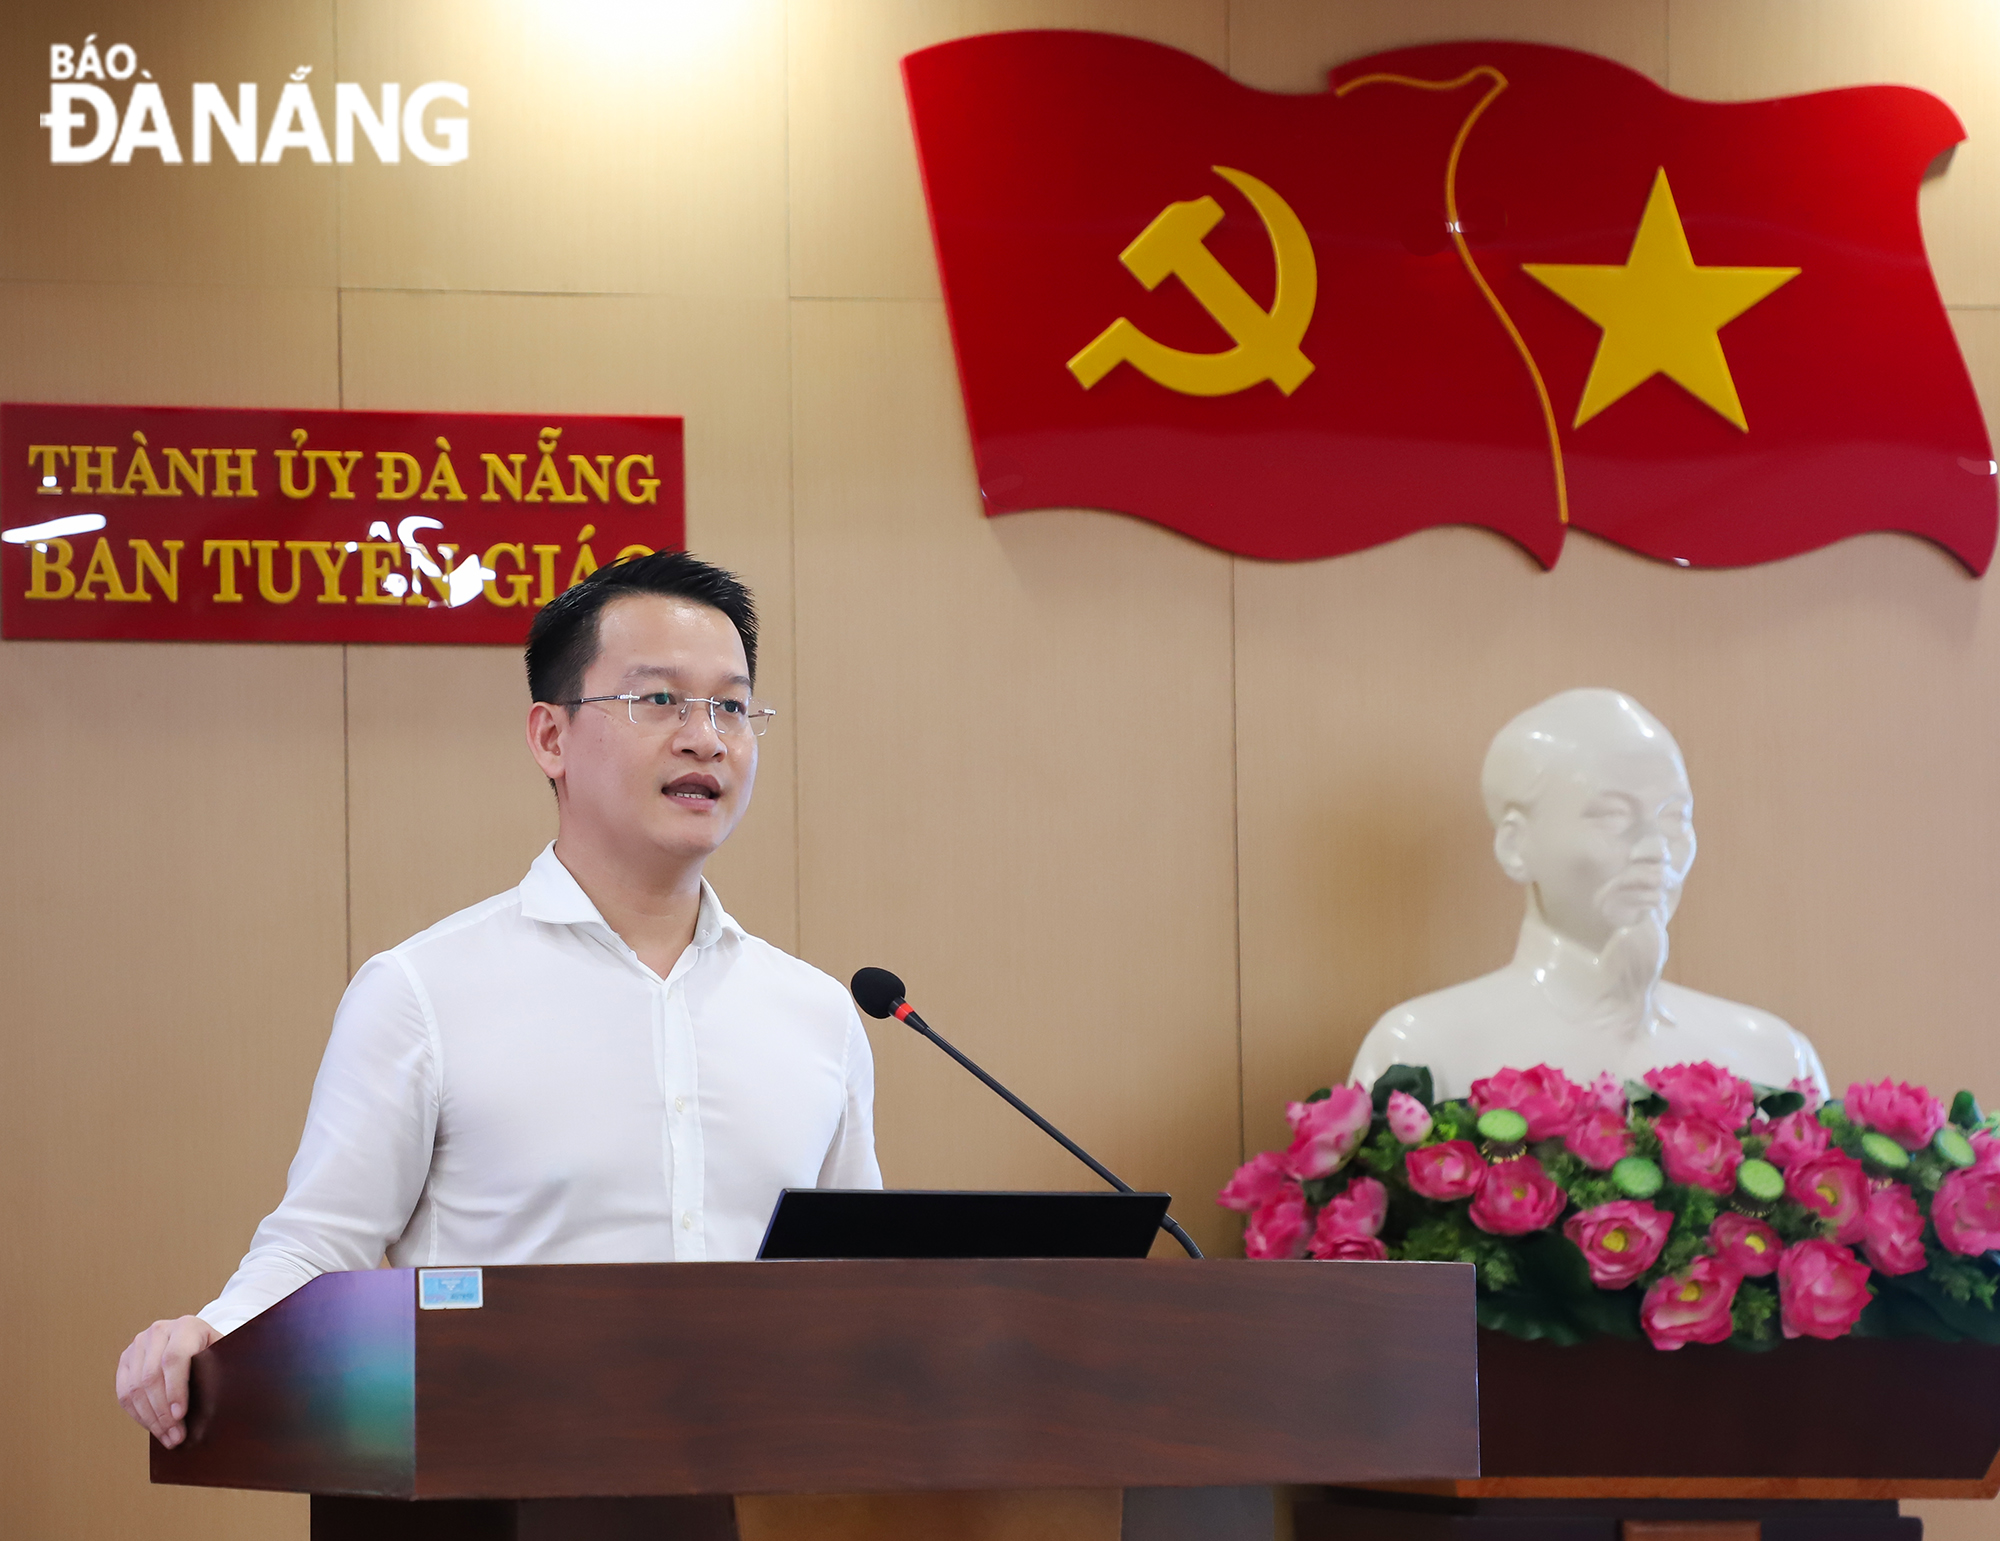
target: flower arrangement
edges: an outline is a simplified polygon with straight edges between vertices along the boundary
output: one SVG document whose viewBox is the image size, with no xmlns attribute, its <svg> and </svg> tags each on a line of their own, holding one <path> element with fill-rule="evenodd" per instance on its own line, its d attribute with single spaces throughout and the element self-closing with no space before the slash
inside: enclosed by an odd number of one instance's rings
<svg viewBox="0 0 2000 1541">
<path fill-rule="evenodd" d="M 1765 1089 L 1707 1062 L 1655 1070 L 1623 1085 L 1608 1072 L 1584 1087 L 1548 1066 L 1503 1071 L 1473 1084 L 1466 1100 L 1435 1101 L 1428 1069 L 1395 1065 L 1370 1088 L 1333 1087 L 1286 1106 L 1292 1144 L 1244 1163 L 1218 1201 L 1247 1215 L 1246 1254 L 1253 1258 L 1450 1260 L 1476 1264 L 1481 1326 L 1566 1343 L 1604 1334 L 1648 1338 L 1657 1350 L 1723 1341 L 1754 1350 L 1791 1337 L 1917 1336 L 2000 1344 L 2000 1118 L 1987 1120 L 1968 1091 L 1950 1105 L 1909 1083 L 1857 1084 L 1821 1107 L 1811 1084 Z"/>
</svg>

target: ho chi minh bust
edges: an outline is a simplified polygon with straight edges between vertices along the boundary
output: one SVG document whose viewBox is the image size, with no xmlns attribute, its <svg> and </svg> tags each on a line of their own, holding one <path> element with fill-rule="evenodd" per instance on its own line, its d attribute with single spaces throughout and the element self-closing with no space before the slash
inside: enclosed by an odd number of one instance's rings
<svg viewBox="0 0 2000 1541">
<path fill-rule="evenodd" d="M 1505 1068 L 1548 1064 L 1583 1083 L 1605 1070 L 1630 1080 L 1657 1066 L 1708 1060 L 1761 1084 L 1780 1087 L 1804 1077 L 1826 1094 L 1825 1074 L 1810 1041 L 1775 1015 L 1661 980 L 1671 922 L 1696 850 L 1691 791 L 1679 747 L 1663 726 L 1634 700 L 1613 690 L 1583 689 L 1561 693 L 1515 718 L 1495 737 L 1486 757 L 1481 784 L 1501 868 L 1526 890 L 1526 911 L 1514 960 L 1494 973 L 1403 1003 L 1382 1016 L 1362 1045 L 1351 1079 L 1366 1087 L 1395 1062 L 1430 1067 L 1438 1097 L 1464 1096 L 1473 1081 Z"/>
</svg>

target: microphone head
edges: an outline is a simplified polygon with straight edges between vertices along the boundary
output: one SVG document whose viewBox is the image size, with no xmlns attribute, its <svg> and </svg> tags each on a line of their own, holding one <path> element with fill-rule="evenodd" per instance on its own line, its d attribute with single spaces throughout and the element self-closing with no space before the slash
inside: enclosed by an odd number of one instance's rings
<svg viewBox="0 0 2000 1541">
<path fill-rule="evenodd" d="M 851 992 L 856 1002 L 863 1011 L 874 1018 L 887 1019 L 905 998 L 905 986 L 897 976 L 885 969 L 865 967 L 855 973 L 851 982 Z"/>
</svg>

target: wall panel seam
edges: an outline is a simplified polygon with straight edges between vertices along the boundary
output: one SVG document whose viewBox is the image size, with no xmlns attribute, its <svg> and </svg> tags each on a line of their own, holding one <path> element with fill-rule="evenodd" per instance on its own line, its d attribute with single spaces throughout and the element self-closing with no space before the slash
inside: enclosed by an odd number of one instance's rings
<svg viewBox="0 0 2000 1541">
<path fill-rule="evenodd" d="M 1233 955 L 1238 1121 L 1237 1163 L 1247 1160 L 1247 1088 L 1244 1057 L 1243 962 L 1243 898 L 1241 876 L 1242 814 L 1240 787 L 1240 762 L 1241 746 L 1238 724 L 1240 692 L 1237 622 L 1237 581 L 1240 559 L 1228 557 L 1231 735 L 1231 795 Z"/>
<path fill-rule="evenodd" d="M 792 793 L 793 903 L 792 943 L 798 956 L 805 957 L 802 865 L 803 861 L 803 720 L 798 708 L 802 698 L 799 675 L 799 566 L 797 546 L 797 443 L 795 341 L 792 301 L 794 215 L 791 177 L 791 13 L 789 5 L 782 10 L 782 55 L 786 65 L 783 111 L 785 241 L 784 264 L 786 296 L 786 376 L 784 396 L 787 432 L 787 511 L 788 599 L 791 617 L 789 674 L 793 709 Z"/>
</svg>

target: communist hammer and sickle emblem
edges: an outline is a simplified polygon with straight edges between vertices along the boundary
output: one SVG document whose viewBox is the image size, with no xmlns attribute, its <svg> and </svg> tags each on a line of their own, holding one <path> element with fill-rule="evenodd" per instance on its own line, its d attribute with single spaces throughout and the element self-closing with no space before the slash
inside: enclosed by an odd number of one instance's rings
<svg viewBox="0 0 2000 1541">
<path fill-rule="evenodd" d="M 1316 261 L 1307 233 L 1294 211 L 1271 187 L 1252 175 L 1224 166 L 1211 169 L 1241 191 L 1262 219 L 1273 249 L 1277 281 L 1270 311 L 1262 309 L 1203 243 L 1224 214 L 1214 197 L 1171 203 L 1121 253 L 1120 260 L 1149 291 L 1173 274 L 1233 339 L 1235 347 L 1212 353 L 1187 352 L 1158 342 L 1120 316 L 1066 365 L 1087 391 L 1123 361 L 1157 383 L 1185 395 L 1216 396 L 1240 392 L 1268 378 L 1288 397 L 1316 367 L 1298 347 L 1312 319 L 1317 295 Z"/>
</svg>

